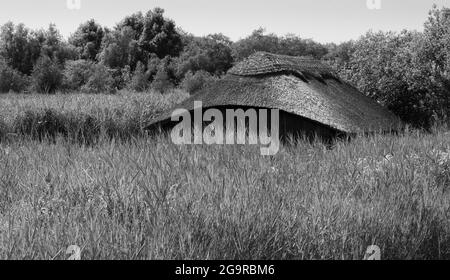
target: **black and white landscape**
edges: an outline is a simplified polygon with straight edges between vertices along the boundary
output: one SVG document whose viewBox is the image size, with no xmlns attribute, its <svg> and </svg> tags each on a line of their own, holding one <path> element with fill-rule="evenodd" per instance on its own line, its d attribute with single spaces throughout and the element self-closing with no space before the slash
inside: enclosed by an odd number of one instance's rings
<svg viewBox="0 0 450 280">
<path fill-rule="evenodd" d="M 281 0 L 268 3 L 261 1 L 151 1 L 3 0 L 0 9 L 0 259 L 67 260 L 153 260 L 158 259 L 223 260 L 450 259 L 450 10 L 445 7 L 446 1 L 381 1 Z M 197 269 L 182 265 L 179 274 L 189 274 Z M 212 273 L 206 267 L 198 274 Z"/>
</svg>

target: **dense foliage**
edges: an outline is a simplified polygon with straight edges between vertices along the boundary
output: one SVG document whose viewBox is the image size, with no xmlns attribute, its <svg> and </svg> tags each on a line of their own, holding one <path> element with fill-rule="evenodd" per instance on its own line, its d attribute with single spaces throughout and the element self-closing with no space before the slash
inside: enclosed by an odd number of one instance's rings
<svg viewBox="0 0 450 280">
<path fill-rule="evenodd" d="M 267 33 L 261 28 L 235 43 L 222 34 L 213 34 L 203 37 L 197 37 L 183 31 L 171 20 L 164 17 L 164 9 L 156 8 L 145 13 L 139 12 L 126 17 L 112 29 L 105 28 L 93 20 L 82 23 L 66 42 L 53 24 L 45 30 L 30 30 L 22 24 L 7 23 L 0 28 L 0 92 L 18 92 L 35 91 L 43 93 L 52 93 L 58 91 L 80 91 L 93 93 L 110 92 L 125 88 L 135 91 L 155 90 L 163 93 L 172 88 L 181 87 L 193 94 L 206 83 L 220 77 L 237 62 L 257 51 L 261 51 L 298 56 L 308 56 L 324 60 L 335 68 L 341 77 L 394 112 L 407 122 L 419 127 L 429 127 L 438 119 L 444 119 L 450 115 L 450 19 L 446 9 L 438 9 L 435 5 L 431 10 L 422 32 L 403 31 L 399 33 L 389 32 L 368 32 L 357 40 L 336 44 L 322 44 L 290 34 L 282 37 Z"/>
<path fill-rule="evenodd" d="M 341 76 L 358 87 L 363 92 L 379 101 L 408 122 L 420 127 L 429 127 L 434 120 L 448 117 L 450 105 L 450 43 L 450 19 L 440 10 L 435 7 L 431 10 L 423 33 L 406 31 L 400 33 L 386 32 L 369 32 L 356 41 L 347 42 L 338 46 L 331 46 L 330 50 L 325 59 L 337 69 Z"/>
<path fill-rule="evenodd" d="M 254 31 L 250 36 L 235 43 L 233 47 L 233 57 L 238 61 L 247 57 L 256 51 L 263 51 L 287 55 L 298 56 L 310 56 L 320 60 L 328 51 L 326 47 L 309 39 L 303 39 L 291 34 L 289 34 L 284 37 L 279 37 L 274 34 L 266 34 L 264 29 L 261 28 Z"/>
</svg>

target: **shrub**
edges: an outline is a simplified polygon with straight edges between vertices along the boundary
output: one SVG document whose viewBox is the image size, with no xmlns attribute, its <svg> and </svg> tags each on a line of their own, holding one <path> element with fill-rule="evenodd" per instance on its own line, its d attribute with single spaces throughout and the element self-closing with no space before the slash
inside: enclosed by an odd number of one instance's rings
<svg viewBox="0 0 450 280">
<path fill-rule="evenodd" d="M 66 67 L 64 71 L 64 83 L 69 89 L 76 90 L 80 90 L 87 93 L 93 93 L 110 92 L 123 83 L 120 79 L 123 74 L 119 71 L 110 69 L 102 64 L 96 64 L 93 62 L 85 60 L 78 60 L 76 61 L 71 61 L 66 63 Z M 117 81 L 117 76 L 120 76 Z"/>
<path fill-rule="evenodd" d="M 169 56 L 164 57 L 166 58 L 160 60 L 158 65 L 154 64 L 159 61 L 154 59 L 147 72 L 151 77 L 153 76 L 151 85 L 152 89 L 161 93 L 165 93 L 171 89 L 176 85 L 178 81 L 175 74 L 176 63 L 176 59 Z"/>
<path fill-rule="evenodd" d="M 113 77 L 115 81 L 115 88 L 122 89 L 126 87 L 130 84 L 132 77 L 131 67 L 128 65 L 124 67 L 124 68 L 117 71 L 116 70 L 116 75 L 113 75 Z"/>
<path fill-rule="evenodd" d="M 128 86 L 131 90 L 138 91 L 144 91 L 148 88 L 150 83 L 149 80 L 149 73 L 145 71 L 145 66 L 140 62 L 138 62 L 138 63 Z"/>
<path fill-rule="evenodd" d="M 111 73 L 109 68 L 108 68 L 102 64 L 95 64 L 93 67 L 93 71 L 91 75 L 86 84 L 82 87 L 82 91 L 88 93 L 100 93 L 113 92 L 115 91 L 114 84 L 114 80 Z"/>
<path fill-rule="evenodd" d="M 168 72 L 164 67 L 160 67 L 157 72 L 151 85 L 152 89 L 161 93 L 165 93 L 174 87 L 174 86 L 169 76 Z"/>
<path fill-rule="evenodd" d="M 41 56 L 38 60 L 36 64 L 33 69 L 32 76 L 32 85 L 33 89 L 40 93 L 53 93 L 57 90 L 61 88 L 63 77 L 62 71 L 60 65 L 47 56 Z"/>
<path fill-rule="evenodd" d="M 66 61 L 65 68 L 63 72 L 64 78 L 64 84 L 68 89 L 75 90 L 80 90 L 88 81 L 91 76 L 92 76 L 93 72 L 94 63 L 90 61 L 84 60 L 78 60 L 74 61 Z"/>
<path fill-rule="evenodd" d="M 194 94 L 208 84 L 215 80 L 215 77 L 205 71 L 199 71 L 194 74 L 193 73 L 189 71 L 185 76 L 181 84 L 181 87 L 190 94 Z"/>
<path fill-rule="evenodd" d="M 161 63 L 161 59 L 156 56 L 157 55 L 151 54 L 147 66 L 147 72 L 151 81 L 153 81 L 158 71 L 159 67 Z"/>
<path fill-rule="evenodd" d="M 26 76 L 22 74 L 18 71 L 10 67 L 4 62 L 0 60 L 0 93 L 6 93 L 11 91 L 16 92 L 21 92 L 26 89 L 28 84 L 28 80 Z"/>
</svg>

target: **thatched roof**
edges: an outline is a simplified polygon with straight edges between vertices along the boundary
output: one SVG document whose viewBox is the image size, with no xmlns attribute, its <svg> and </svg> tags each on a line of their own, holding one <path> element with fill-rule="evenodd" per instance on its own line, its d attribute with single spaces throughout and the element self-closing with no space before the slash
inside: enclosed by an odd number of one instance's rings
<svg viewBox="0 0 450 280">
<path fill-rule="evenodd" d="M 282 55 L 276 55 L 265 52 L 257 52 L 242 62 L 230 69 L 228 73 L 233 75 L 244 76 L 256 76 L 260 75 L 281 73 L 298 75 L 306 79 L 305 75 L 311 75 L 317 78 L 328 78 L 332 77 L 337 78 L 337 76 L 331 68 L 314 59 L 305 57 L 298 57 Z"/>
<path fill-rule="evenodd" d="M 398 118 L 390 112 L 352 86 L 340 80 L 336 74 L 327 66 L 313 59 L 270 54 L 263 52 L 258 52 L 232 68 L 224 78 L 206 87 L 174 108 L 182 108 L 193 110 L 194 101 L 203 101 L 203 108 L 231 106 L 255 107 L 277 109 L 303 117 L 343 132 L 349 133 L 387 131 L 398 128 L 401 124 Z M 170 110 L 149 122 L 149 126 L 170 122 L 171 114 L 174 110 Z"/>
</svg>

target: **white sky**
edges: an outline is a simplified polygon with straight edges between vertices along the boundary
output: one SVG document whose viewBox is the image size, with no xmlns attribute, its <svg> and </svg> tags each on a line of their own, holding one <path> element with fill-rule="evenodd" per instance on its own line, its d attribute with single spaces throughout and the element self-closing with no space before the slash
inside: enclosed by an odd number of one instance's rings
<svg viewBox="0 0 450 280">
<path fill-rule="evenodd" d="M 340 42 L 350 39 L 355 39 L 370 29 L 375 30 L 390 30 L 399 31 L 403 29 L 412 29 L 421 30 L 433 3 L 442 6 L 450 7 L 450 0 L 381 0 L 381 10 L 368 9 L 366 0 L 249 0 L 100 0 L 81 0 L 81 9 L 77 10 L 68 9 L 66 0 L 0 0 L 0 24 L 10 21 L 17 23 L 25 23 L 28 27 L 35 28 L 47 27 L 49 23 L 55 23 L 62 34 L 66 37 L 76 29 L 81 23 L 93 18 L 103 25 L 112 27 L 124 17 L 138 11 L 146 11 L 158 6 L 165 9 L 167 17 L 171 18 L 184 30 L 199 36 L 222 32 L 233 40 L 245 37 L 259 27 L 265 27 L 267 31 L 282 35 L 293 33 L 305 38 L 311 38 L 320 42 Z"/>
</svg>

